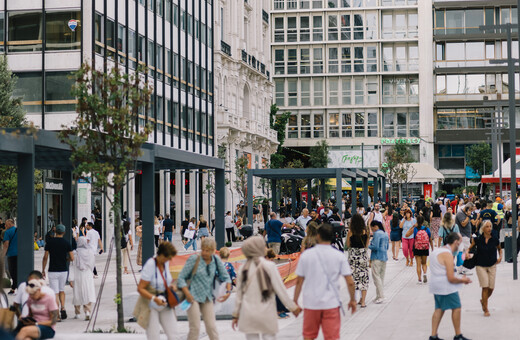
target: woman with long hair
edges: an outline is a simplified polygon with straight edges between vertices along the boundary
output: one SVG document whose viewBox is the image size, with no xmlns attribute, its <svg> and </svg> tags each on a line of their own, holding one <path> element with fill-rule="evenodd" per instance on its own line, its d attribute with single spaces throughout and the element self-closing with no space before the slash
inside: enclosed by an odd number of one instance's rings
<svg viewBox="0 0 520 340">
<path fill-rule="evenodd" d="M 359 214 L 355 214 L 352 218 L 346 241 L 347 242 L 349 262 L 353 272 L 352 276 L 355 283 L 355 289 L 361 291 L 361 298 L 358 304 L 360 304 L 362 308 L 366 307 L 365 301 L 369 284 L 369 276 L 368 269 L 369 265 L 368 258 L 368 249 L 369 241 L 368 243 L 369 234 L 363 217 Z"/>
<path fill-rule="evenodd" d="M 433 206 L 432 210 L 430 213 L 430 228 L 432 235 L 432 241 L 433 239 L 435 245 L 439 246 L 440 242 L 438 235 L 439 229 L 441 222 L 442 211 L 441 211 L 439 203 L 435 203 Z"/>
<path fill-rule="evenodd" d="M 416 261 L 418 279 L 418 283 L 427 283 L 427 259 L 429 255 L 430 248 L 433 252 L 433 241 L 431 237 L 431 233 L 429 229 L 426 225 L 427 223 L 422 215 L 417 216 L 417 223 L 415 227 L 408 230 L 405 236 L 409 236 L 413 235 L 414 240 L 414 244 L 413 253 L 415 257 Z"/>
<path fill-rule="evenodd" d="M 202 214 L 199 217 L 199 222 L 197 223 L 198 235 L 199 238 L 202 239 L 206 237 L 209 237 L 209 234 L 207 222 Z"/>
<path fill-rule="evenodd" d="M 192 239 L 188 240 L 186 244 L 184 246 L 185 250 L 189 250 L 187 249 L 191 246 L 193 246 L 193 250 L 197 251 L 197 229 L 198 223 L 196 226 L 196 221 L 195 217 L 192 217 L 190 220 L 188 227 L 188 230 L 193 230 L 196 232 L 195 233 Z"/>
<path fill-rule="evenodd" d="M 391 220 L 393 219 L 393 215 L 394 211 L 391 205 L 389 204 L 390 205 L 386 205 L 385 210 L 383 214 L 383 223 L 386 231 L 389 237 L 390 237 L 391 231 Z"/>
<path fill-rule="evenodd" d="M 400 225 L 399 214 L 396 212 L 394 212 L 391 219 L 390 224 L 391 231 L 390 234 L 390 238 L 392 245 L 392 251 L 393 259 L 398 262 L 398 257 L 402 236 L 402 228 L 401 230 Z"/>
<path fill-rule="evenodd" d="M 161 224 L 157 216 L 155 216 L 154 219 L 154 237 L 155 247 L 158 247 L 159 245 L 160 234 L 162 229 Z"/>
<path fill-rule="evenodd" d="M 126 244 L 126 246 L 122 251 L 123 260 L 124 274 L 129 274 L 128 268 L 130 259 L 130 251 L 133 251 L 134 244 L 133 242 L 132 233 L 130 229 L 130 222 L 128 221 L 124 221 L 123 224 L 123 231 L 122 238 L 125 238 L 125 242 L 121 242 Z"/>
<path fill-rule="evenodd" d="M 301 248 L 301 252 L 302 252 L 307 249 L 314 247 L 317 243 L 318 228 L 319 228 L 318 224 L 314 221 L 310 221 L 308 225 L 307 224 L 306 235 L 302 242 Z"/>
<path fill-rule="evenodd" d="M 446 212 L 443 217 L 439 228 L 438 235 L 439 237 L 438 242 L 438 246 L 442 245 L 440 244 L 446 245 L 444 241 L 444 240 L 450 233 L 454 232 L 459 233 L 460 231 L 458 226 L 454 222 L 453 217 L 451 212 Z"/>
<path fill-rule="evenodd" d="M 407 233 L 411 228 L 412 230 L 415 223 L 415 220 L 412 215 L 412 211 L 408 208 L 404 211 L 404 217 L 400 223 L 400 227 L 402 231 L 402 246 L 403 254 L 406 259 L 406 266 L 413 266 L 413 251 L 414 239 L 412 235 L 408 236 Z"/>
<path fill-rule="evenodd" d="M 247 260 L 245 264 L 241 267 L 238 275 L 237 286 L 237 294 L 233 316 L 232 327 L 246 334 L 246 339 L 275 339 L 278 328 L 276 301 L 276 296 L 278 296 L 283 304 L 297 316 L 302 310 L 289 296 L 274 262 L 269 261 L 264 258 L 266 249 L 265 240 L 260 236 L 255 236 L 247 239 L 242 246 L 242 251 Z"/>
<path fill-rule="evenodd" d="M 138 248 L 137 253 L 136 262 L 138 266 L 142 266 L 142 227 L 141 223 L 139 219 L 136 219 L 135 223 L 136 225 L 135 229 L 136 233 L 136 238 L 138 238 L 139 239 L 138 244 Z"/>
</svg>

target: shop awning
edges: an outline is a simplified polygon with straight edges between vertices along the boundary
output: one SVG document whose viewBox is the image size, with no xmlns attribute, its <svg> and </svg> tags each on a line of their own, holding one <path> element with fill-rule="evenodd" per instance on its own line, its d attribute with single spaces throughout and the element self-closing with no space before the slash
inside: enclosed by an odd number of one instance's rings
<svg viewBox="0 0 520 340">
<path fill-rule="evenodd" d="M 501 166 L 502 170 L 502 183 L 511 183 L 511 159 L 507 159 Z M 499 183 L 500 179 L 500 169 L 498 169 L 491 175 L 483 175 L 481 181 L 484 183 Z M 516 177 L 517 183 L 520 182 L 520 148 L 516 148 L 516 158 L 515 160 L 516 162 L 515 168 L 516 166 Z"/>
<path fill-rule="evenodd" d="M 431 183 L 445 180 L 444 179 L 444 175 L 428 163 L 411 163 L 411 167 L 415 170 L 415 174 L 409 183 Z"/>
<path fill-rule="evenodd" d="M 342 190 L 351 190 L 352 188 L 350 184 L 344 179 L 342 181 Z M 331 178 L 326 181 L 326 185 L 336 187 L 336 180 L 335 178 Z M 357 191 L 362 191 L 362 187 L 358 186 L 356 188 Z"/>
</svg>

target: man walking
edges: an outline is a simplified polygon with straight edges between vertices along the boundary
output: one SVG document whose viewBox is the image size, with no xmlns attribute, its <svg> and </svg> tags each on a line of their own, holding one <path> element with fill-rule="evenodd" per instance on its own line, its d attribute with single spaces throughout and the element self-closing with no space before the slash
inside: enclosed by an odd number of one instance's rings
<svg viewBox="0 0 520 340">
<path fill-rule="evenodd" d="M 163 221 L 163 225 L 162 232 L 164 236 L 164 240 L 167 241 L 172 242 L 173 231 L 174 227 L 174 223 L 172 219 L 170 219 L 170 215 L 168 214 L 164 215 L 166 216 L 165 220 Z"/>
<path fill-rule="evenodd" d="M 61 311 L 60 314 L 62 321 L 68 317 L 65 308 L 65 292 L 64 290 L 68 274 L 68 268 L 67 261 L 74 261 L 74 256 L 71 244 L 66 240 L 63 237 L 65 233 L 65 227 L 62 223 L 56 226 L 56 235 L 54 238 L 50 238 L 48 243 L 45 246 L 45 253 L 42 262 L 42 274 L 45 279 L 45 271 L 49 257 L 50 257 L 48 273 L 49 285 L 56 295 L 56 302 Z"/>
<path fill-rule="evenodd" d="M 305 209 L 302 210 L 302 215 L 301 215 L 296 219 L 295 223 L 299 226 L 301 230 L 305 231 L 308 223 L 312 218 L 309 215 L 309 210 L 305 208 Z"/>
<path fill-rule="evenodd" d="M 445 311 L 452 309 L 452 320 L 455 331 L 455 335 L 454 340 L 470 340 L 462 335 L 460 326 L 461 318 L 461 304 L 458 291 L 462 283 L 467 284 L 471 283 L 471 280 L 465 276 L 460 277 L 456 277 L 454 273 L 454 258 L 453 254 L 458 252 L 458 248 L 462 241 L 461 234 L 452 232 L 446 238 L 447 245 L 436 249 L 430 254 L 430 293 L 434 294 L 435 306 L 435 310 L 432 317 L 432 333 L 428 340 L 441 340 L 438 336 L 438 328 Z"/>
<path fill-rule="evenodd" d="M 285 224 L 278 220 L 277 221 L 277 216 L 275 212 L 271 212 L 270 216 L 270 220 L 265 224 L 264 235 L 267 234 L 267 239 L 268 247 L 272 249 L 277 256 L 280 252 L 281 240 L 281 234 L 282 228 L 286 227 L 288 228 L 292 228 L 292 224 Z"/>
<path fill-rule="evenodd" d="M 99 254 L 103 253 L 103 246 L 102 244 L 100 235 L 96 229 L 94 229 L 94 225 L 92 222 L 88 222 L 87 225 L 87 231 L 86 236 L 88 245 L 89 245 L 94 253 L 94 255 L 98 254 L 98 245 L 100 250 Z M 96 267 L 94 267 L 93 273 L 95 279 L 98 276 Z"/>
<path fill-rule="evenodd" d="M 229 211 L 226 213 L 225 220 L 225 228 L 228 241 L 229 242 L 235 241 L 234 226 L 233 220 L 231 215 L 231 211 Z"/>
<path fill-rule="evenodd" d="M 376 297 L 374 301 L 377 304 L 381 304 L 384 300 L 384 281 L 386 269 L 386 263 L 388 259 L 387 254 L 389 243 L 389 238 L 387 233 L 382 230 L 383 228 L 381 222 L 375 220 L 370 223 L 371 230 L 373 234 L 373 238 L 369 246 L 371 253 L 371 257 L 370 257 L 373 281 L 376 287 Z"/>
<path fill-rule="evenodd" d="M 457 212 L 455 221 L 459 229 L 462 238 L 463 252 L 469 248 L 471 243 L 472 232 L 471 223 L 470 224 L 471 218 L 471 213 L 473 209 L 473 203 L 469 203 L 464 206 L 465 207 Z M 461 269 L 461 274 L 467 274 L 467 271 L 465 269 Z"/>
<path fill-rule="evenodd" d="M 297 304 L 301 292 L 303 291 L 304 321 L 303 330 L 304 340 L 316 339 L 321 328 L 325 340 L 335 340 L 340 339 L 340 329 L 341 325 L 340 310 L 342 306 L 340 295 L 339 277 L 345 277 L 350 297 L 348 307 L 353 313 L 356 311 L 355 290 L 351 269 L 345 256 L 330 245 L 335 235 L 331 224 L 323 224 L 318 230 L 317 238 L 318 244 L 302 253 L 296 270 L 297 280 L 294 296 L 294 300 Z"/>
<path fill-rule="evenodd" d="M 18 285 L 17 276 L 17 258 L 18 252 L 17 231 L 17 227 L 15 227 L 13 219 L 7 219 L 5 225 L 6 230 L 4 234 L 3 240 L 3 244 L 4 250 L 3 256 L 8 258 L 7 259 L 9 273 L 12 279 L 11 289 L 8 294 L 13 295 Z"/>
</svg>

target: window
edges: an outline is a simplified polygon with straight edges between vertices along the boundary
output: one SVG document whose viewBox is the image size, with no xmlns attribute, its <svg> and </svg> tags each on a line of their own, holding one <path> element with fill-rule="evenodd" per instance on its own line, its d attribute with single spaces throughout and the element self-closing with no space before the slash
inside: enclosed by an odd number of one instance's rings
<svg viewBox="0 0 520 340">
<path fill-rule="evenodd" d="M 70 92 L 75 81 L 69 72 L 47 72 L 45 82 L 46 82 L 45 109 L 47 112 L 74 111 L 76 101 Z"/>
<path fill-rule="evenodd" d="M 354 113 L 355 117 L 355 137 L 365 137 L 365 112 L 356 112 Z"/>
<path fill-rule="evenodd" d="M 323 73 L 323 61 L 322 48 L 314 48 L 313 51 L 313 73 Z"/>
<path fill-rule="evenodd" d="M 364 64 L 363 51 L 363 47 L 354 47 L 354 72 L 364 72 Z"/>
<path fill-rule="evenodd" d="M 314 91 L 313 100 L 314 98 L 314 105 L 319 105 L 319 106 L 323 105 L 323 80 L 318 78 L 315 78 L 313 83 Z"/>
<path fill-rule="evenodd" d="M 328 40 L 338 40 L 338 31 L 337 16 L 335 15 L 329 15 L 328 18 Z"/>
<path fill-rule="evenodd" d="M 300 87 L 301 101 L 301 105 L 304 106 L 309 106 L 311 105 L 310 98 L 310 79 L 306 78 L 304 78 L 300 80 Z"/>
<path fill-rule="evenodd" d="M 367 137 L 378 137 L 378 131 L 377 116 L 378 116 L 377 112 L 368 112 L 367 115 Z"/>
<path fill-rule="evenodd" d="M 41 72 L 26 72 L 22 73 L 16 73 L 17 79 L 16 86 L 13 92 L 13 97 L 22 97 L 22 104 L 24 105 L 24 109 L 29 113 L 34 112 L 41 112 L 42 94 L 42 76 Z"/>
<path fill-rule="evenodd" d="M 349 73 L 353 70 L 352 69 L 351 50 L 350 47 L 342 47 L 341 52 L 342 50 L 341 59 L 341 72 L 344 73 Z"/>
<path fill-rule="evenodd" d="M 366 49 L 367 58 L 366 62 L 367 66 L 367 72 L 377 72 L 377 56 L 376 47 L 374 46 L 367 46 Z"/>
<path fill-rule="evenodd" d="M 300 0 L 300 9 L 309 9 L 310 7 L 310 0 Z"/>
<path fill-rule="evenodd" d="M 329 63 L 328 68 L 328 72 L 331 73 L 338 73 L 339 69 L 338 64 L 338 49 L 336 48 L 329 48 L 329 56 L 328 61 Z"/>
<path fill-rule="evenodd" d="M 408 38 L 417 38 L 418 36 L 418 14 L 416 13 L 408 13 L 408 27 L 407 32 Z"/>
<path fill-rule="evenodd" d="M 367 104 L 370 105 L 377 105 L 378 103 L 378 94 L 377 89 L 378 91 L 378 86 L 377 79 L 371 79 L 367 84 Z M 374 77 L 369 77 L 372 78 Z"/>
<path fill-rule="evenodd" d="M 382 37 L 386 39 L 394 37 L 393 36 L 393 18 L 392 14 L 388 13 L 383 13 L 382 16 Z"/>
<path fill-rule="evenodd" d="M 284 84 L 284 80 L 275 79 L 275 88 L 276 104 L 279 106 L 285 106 L 285 95 Z"/>
<path fill-rule="evenodd" d="M 284 8 L 284 1 L 286 0 L 274 0 L 274 9 L 277 10 L 283 10 Z"/>
<path fill-rule="evenodd" d="M 339 91 L 338 85 L 339 78 L 329 78 L 329 86 L 328 91 L 329 101 L 329 105 L 338 105 L 338 100 L 339 94 L 338 89 Z"/>
<path fill-rule="evenodd" d="M 333 113 L 329 114 L 328 126 L 329 130 L 329 137 L 332 138 L 339 138 L 339 113 Z"/>
<path fill-rule="evenodd" d="M 313 19 L 313 41 L 322 41 L 323 39 L 323 18 L 320 16 L 314 16 Z"/>
<path fill-rule="evenodd" d="M 395 114 L 393 109 L 384 109 L 383 114 L 383 132 L 382 137 L 395 137 Z"/>
<path fill-rule="evenodd" d="M 449 34 L 462 34 L 464 30 L 464 11 L 462 10 L 447 10 L 446 13 L 446 33 Z"/>
<path fill-rule="evenodd" d="M 317 113 L 313 114 L 313 132 L 314 130 L 313 137 L 316 138 L 323 138 L 324 136 L 324 119 L 323 114 L 315 114 Z"/>
<path fill-rule="evenodd" d="M 171 84 L 172 68 L 172 54 L 170 49 L 166 49 L 166 55 L 165 76 L 167 84 Z M 200 87 L 203 89 L 204 89 L 202 86 Z"/>
<path fill-rule="evenodd" d="M 351 18 L 350 14 L 340 15 L 341 21 L 341 40 L 350 40 L 351 38 L 351 27 L 350 18 Z"/>
<path fill-rule="evenodd" d="M 310 41 L 310 24 L 309 17 L 300 17 L 300 41 L 303 42 Z"/>
<path fill-rule="evenodd" d="M 285 52 L 283 49 L 281 50 L 275 50 L 275 74 L 284 74 L 285 72 L 285 55 L 284 57 Z"/>
<path fill-rule="evenodd" d="M 338 0 L 329 0 L 327 1 L 328 5 L 328 8 L 338 8 Z"/>
<path fill-rule="evenodd" d="M 5 20 L 4 15 L 5 12 L 1 11 L 3 12 L 0 12 L 0 52 L 3 52 L 4 50 L 4 24 Z"/>
<path fill-rule="evenodd" d="M 366 28 L 366 35 L 365 39 L 370 39 L 368 40 L 377 39 L 377 26 L 378 28 L 377 21 L 377 17 L 376 13 L 368 12 L 366 14 L 365 26 Z"/>
<path fill-rule="evenodd" d="M 310 49 L 306 48 L 302 48 L 301 50 L 300 48 L 300 73 L 303 74 L 308 74 L 311 72 L 310 55 Z"/>
<path fill-rule="evenodd" d="M 287 71 L 287 74 L 297 74 L 298 72 L 297 59 L 297 49 L 288 49 Z"/>
<path fill-rule="evenodd" d="M 74 11 L 72 12 L 51 12 L 46 13 L 46 44 L 45 46 L 46 50 L 71 50 L 80 49 L 81 45 L 81 24 L 79 19 L 81 18 L 80 12 Z M 70 20 L 77 20 L 77 26 L 73 31 L 68 24 Z"/>
<path fill-rule="evenodd" d="M 166 21 L 171 23 L 171 8 L 172 4 L 171 1 L 166 0 L 168 1 L 165 2 L 165 17 Z"/>
<path fill-rule="evenodd" d="M 403 71 L 407 70 L 406 49 L 406 47 L 402 45 L 398 45 L 396 46 L 395 47 L 395 63 L 396 65 L 395 70 L 398 71 Z"/>
<path fill-rule="evenodd" d="M 285 37 L 284 22 L 284 18 L 275 18 L 275 28 L 274 32 L 275 38 L 274 36 L 275 42 L 284 42 Z"/>
<path fill-rule="evenodd" d="M 301 114 L 300 119 L 300 137 L 303 138 L 311 138 L 311 129 L 310 114 Z"/>
<path fill-rule="evenodd" d="M 364 79 L 362 78 L 355 78 L 354 83 L 354 87 L 355 105 L 359 104 L 363 105 L 364 103 Z"/>
<path fill-rule="evenodd" d="M 297 9 L 297 0 L 287 0 L 287 9 Z"/>
<path fill-rule="evenodd" d="M 409 136 L 412 137 L 419 137 L 419 112 L 414 109 L 410 109 L 409 114 Z"/>
<path fill-rule="evenodd" d="M 124 65 L 126 64 L 126 58 L 124 57 L 126 52 L 126 29 L 124 25 L 118 24 L 117 48 L 118 54 L 119 62 Z"/>
<path fill-rule="evenodd" d="M 41 51 L 42 47 L 42 14 L 39 12 L 28 13 L 10 12 L 8 14 L 8 52 L 18 52 Z"/>
<path fill-rule="evenodd" d="M 354 40 L 363 40 L 364 38 L 364 34 L 363 19 L 362 15 L 356 14 L 354 14 Z"/>
<path fill-rule="evenodd" d="M 342 116 L 342 137 L 352 137 L 352 115 L 349 111 L 349 113 L 343 113 Z"/>
<path fill-rule="evenodd" d="M 312 0 L 313 5 L 313 9 L 322 8 L 322 0 Z"/>
<path fill-rule="evenodd" d="M 349 78 L 343 78 L 342 81 L 342 104 L 345 105 L 351 105 L 351 79 Z"/>
<path fill-rule="evenodd" d="M 295 114 L 291 114 L 289 117 L 287 130 L 288 130 L 287 138 L 298 138 L 298 116 Z"/>
<path fill-rule="evenodd" d="M 383 71 L 392 71 L 394 70 L 393 65 L 393 46 L 384 46 L 383 49 Z"/>
<path fill-rule="evenodd" d="M 418 46 L 413 45 L 409 45 L 408 48 L 408 63 L 407 63 L 409 71 L 417 71 L 418 69 L 419 57 Z"/>
<path fill-rule="evenodd" d="M 128 50 L 129 66 L 133 69 L 137 68 L 136 67 L 137 58 L 136 43 L 136 35 L 135 31 L 129 29 L 128 34 L 128 45 L 129 43 Z"/>
<path fill-rule="evenodd" d="M 149 72 L 150 76 L 154 77 L 154 68 L 156 64 L 155 57 L 155 49 L 154 44 L 150 39 L 148 42 L 148 60 Z M 190 72 L 187 73 L 187 78 L 190 77 Z M 191 82 L 191 78 L 188 82 L 188 79 L 186 79 L 188 83 L 189 82 Z"/>
<path fill-rule="evenodd" d="M 288 17 L 287 20 L 287 42 L 297 42 L 297 24 L 296 17 Z"/>
</svg>

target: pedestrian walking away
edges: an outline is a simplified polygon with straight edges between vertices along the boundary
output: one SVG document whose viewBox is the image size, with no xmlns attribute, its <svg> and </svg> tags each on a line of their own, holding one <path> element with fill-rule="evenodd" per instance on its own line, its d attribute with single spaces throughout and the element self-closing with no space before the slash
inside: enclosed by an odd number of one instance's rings
<svg viewBox="0 0 520 340">
<path fill-rule="evenodd" d="M 446 239 L 446 245 L 433 251 L 430 258 L 431 273 L 429 287 L 430 293 L 434 294 L 435 308 L 432 318 L 432 331 L 429 340 L 441 340 L 438 335 L 438 329 L 442 318 L 446 310 L 452 310 L 452 320 L 455 331 L 455 335 L 454 340 L 470 340 L 463 336 L 461 330 L 461 304 L 458 291 L 459 291 L 461 284 L 468 284 L 472 281 L 465 276 L 459 277 L 455 276 L 454 263 L 454 253 L 456 254 L 462 241 L 462 236 L 458 233 L 450 233 Z"/>
<path fill-rule="evenodd" d="M 154 242 L 156 249 L 159 245 L 159 242 L 162 228 L 161 225 L 161 224 L 157 216 L 155 216 L 154 219 Z"/>
<path fill-rule="evenodd" d="M 482 309 L 485 316 L 490 316 L 488 305 L 488 301 L 492 294 L 495 288 L 496 266 L 502 261 L 502 253 L 499 240 L 493 236 L 493 226 L 491 220 L 485 220 L 480 229 L 480 237 L 473 239 L 469 250 L 476 248 L 475 257 L 476 271 L 480 286 L 482 288 L 481 301 Z"/>
<path fill-rule="evenodd" d="M 78 237 L 77 248 L 74 252 L 74 259 L 70 268 L 68 281 L 73 289 L 73 304 L 75 308 L 75 319 L 78 319 L 81 312 L 82 305 L 85 315 L 84 319 L 88 321 L 91 315 L 91 307 L 96 301 L 96 295 L 94 281 L 92 273 L 95 263 L 95 255 L 89 246 L 86 237 Z"/>
<path fill-rule="evenodd" d="M 27 322 L 27 325 L 22 327 L 16 335 L 16 340 L 39 339 L 49 339 L 54 338 L 55 332 L 55 326 L 58 319 L 58 306 L 55 298 L 52 294 L 48 294 L 41 288 L 45 286 L 45 281 L 42 279 L 32 279 L 27 282 L 26 291 L 29 295 L 27 302 L 29 313 L 28 318 L 22 320 L 22 325 Z"/>
<path fill-rule="evenodd" d="M 17 228 L 14 223 L 13 219 L 6 219 L 5 226 L 6 230 L 3 237 L 3 246 L 4 252 L 3 254 L 4 258 L 7 257 L 8 270 L 12 280 L 11 289 L 8 294 L 13 295 L 18 285 L 17 272 L 18 246 L 17 236 Z"/>
<path fill-rule="evenodd" d="M 123 261 L 124 274 L 129 274 L 128 270 L 130 259 L 130 251 L 133 251 L 134 245 L 132 234 L 130 227 L 130 221 L 124 221 L 123 224 L 122 229 L 121 242 L 121 246 Z"/>
<path fill-rule="evenodd" d="M 237 296 L 233 316 L 232 327 L 246 334 L 246 340 L 274 340 L 278 331 L 278 327 L 276 303 L 276 295 L 280 298 L 283 304 L 297 316 L 301 311 L 298 305 L 290 299 L 285 286 L 274 263 L 264 258 L 266 248 L 264 239 L 260 236 L 255 236 L 247 239 L 242 246 L 242 252 L 247 259 L 246 263 L 240 268 L 237 283 Z"/>
<path fill-rule="evenodd" d="M 307 250 L 301 255 L 296 271 L 297 279 L 293 302 L 298 303 L 300 293 L 303 297 L 304 316 L 303 325 L 303 336 L 305 340 L 316 339 L 321 328 L 325 340 L 336 340 L 340 338 L 340 331 L 341 323 L 340 312 L 343 308 L 340 293 L 339 278 L 343 277 L 346 281 L 350 298 L 348 308 L 353 314 L 356 310 L 355 287 L 351 269 L 343 253 L 331 246 L 334 236 L 334 232 L 331 224 L 322 224 L 318 231 L 318 244 L 312 248 Z M 322 271 L 318 276 L 317 271 Z"/>
<path fill-rule="evenodd" d="M 211 340 L 218 340 L 219 336 L 216 328 L 214 308 L 213 284 L 217 277 L 221 282 L 226 283 L 226 294 L 216 300 L 219 302 L 224 302 L 229 298 L 231 291 L 231 282 L 228 274 L 221 260 L 215 254 L 216 244 L 214 240 L 209 238 L 204 238 L 201 243 L 201 255 L 196 254 L 189 257 L 180 273 L 177 282 L 178 288 L 184 292 L 186 299 L 191 305 L 187 312 L 189 324 L 188 340 L 194 340 L 199 339 L 201 314 L 205 324 L 206 332 Z M 188 285 L 187 280 L 191 280 Z"/>
<path fill-rule="evenodd" d="M 166 216 L 165 220 L 163 222 L 163 227 L 162 232 L 164 236 L 164 240 L 167 241 L 172 242 L 173 233 L 174 227 L 174 223 L 172 219 L 170 219 L 170 215 L 168 214 L 164 215 Z"/>
<path fill-rule="evenodd" d="M 361 297 L 359 301 L 360 308 L 366 308 L 366 301 L 365 301 L 369 284 L 369 272 L 368 245 L 369 233 L 365 225 L 364 219 L 361 215 L 356 213 L 352 217 L 349 231 L 347 234 L 348 260 L 352 273 L 353 280 L 355 284 L 355 290 L 359 290 L 361 293 Z"/>
<path fill-rule="evenodd" d="M 414 247 L 413 251 L 416 261 L 418 279 L 418 283 L 427 283 L 427 259 L 429 255 L 429 250 L 432 249 L 433 251 L 433 241 L 431 237 L 431 233 L 429 228 L 424 225 L 425 221 L 422 215 L 417 216 L 417 226 L 412 229 L 408 230 L 406 236 L 411 236 L 413 233 L 414 243 Z"/>
<path fill-rule="evenodd" d="M 188 230 L 193 232 L 191 238 L 187 238 L 188 240 L 186 244 L 184 246 L 185 250 L 188 250 L 191 245 L 194 251 L 198 250 L 197 249 L 197 233 L 196 220 L 193 216 L 190 221 L 188 226 Z"/>
<path fill-rule="evenodd" d="M 225 220 L 225 229 L 228 242 L 232 242 L 234 239 L 234 225 L 233 220 L 231 215 L 231 211 L 229 211 L 226 213 Z"/>
<path fill-rule="evenodd" d="M 373 234 L 373 238 L 369 246 L 371 253 L 370 262 L 371 260 L 372 276 L 376 289 L 376 297 L 374 301 L 378 305 L 383 302 L 385 298 L 384 293 L 384 281 L 386 269 L 386 263 L 388 259 L 387 255 L 389 244 L 388 234 L 384 231 L 383 226 L 380 221 L 373 220 L 370 226 Z"/>
<path fill-rule="evenodd" d="M 390 240 L 392 244 L 392 256 L 395 261 L 398 261 L 399 251 L 401 243 L 402 235 L 402 230 L 399 225 L 400 223 L 399 218 L 399 214 L 396 212 L 394 212 L 392 218 L 390 222 Z"/>
<path fill-rule="evenodd" d="M 198 235 L 198 237 L 202 239 L 209 236 L 208 224 L 203 215 L 200 215 L 199 217 L 199 221 L 197 225 Z"/>
<path fill-rule="evenodd" d="M 103 246 L 101 240 L 101 238 L 99 232 L 95 229 L 94 228 L 94 224 L 88 221 L 87 226 L 87 235 L 86 235 L 88 243 L 95 255 L 104 253 L 103 252 Z M 94 278 L 97 278 L 97 271 L 96 267 L 94 267 L 93 274 L 94 274 Z M 99 253 L 98 250 L 98 246 L 99 248 Z"/>
<path fill-rule="evenodd" d="M 271 212 L 270 216 L 270 220 L 265 224 L 264 235 L 267 235 L 267 241 L 269 248 L 273 249 L 276 255 L 280 254 L 281 238 L 282 228 L 292 228 L 292 225 L 288 224 L 284 224 L 284 223 L 277 219 L 277 216 L 275 212 Z"/>
<path fill-rule="evenodd" d="M 164 242 L 159 245 L 156 256 L 147 260 L 141 272 L 141 278 L 139 282 L 137 290 L 140 296 L 135 306 L 133 314 L 136 319 L 138 324 L 146 330 L 146 335 L 148 340 L 160 340 L 160 327 L 164 332 L 168 340 L 173 340 L 176 334 L 177 322 L 173 308 L 169 304 L 167 289 L 171 289 L 172 277 L 169 268 L 169 262 L 177 253 L 175 247 L 169 242 Z"/>
</svg>

